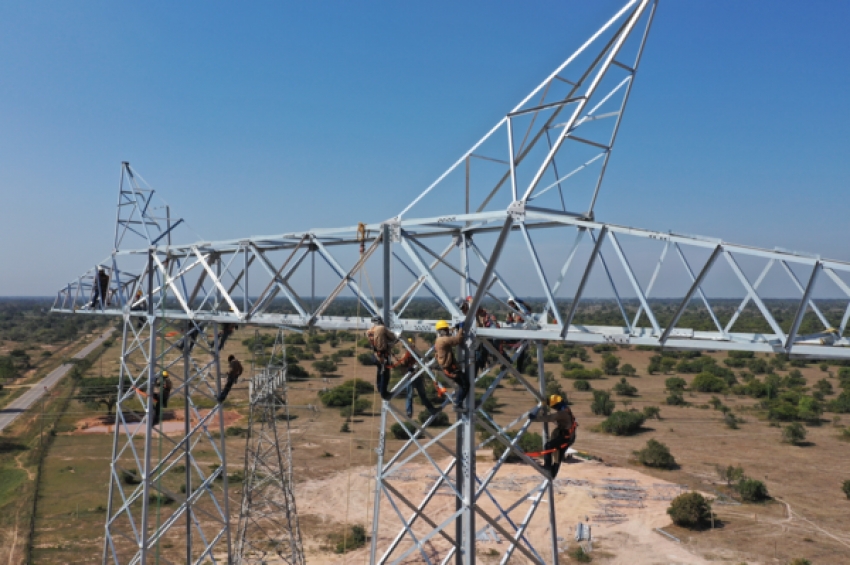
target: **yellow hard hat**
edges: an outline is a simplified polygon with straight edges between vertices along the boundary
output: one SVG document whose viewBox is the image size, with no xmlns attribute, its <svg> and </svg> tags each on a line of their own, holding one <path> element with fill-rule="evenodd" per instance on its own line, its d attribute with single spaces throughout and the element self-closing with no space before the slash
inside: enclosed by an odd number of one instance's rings
<svg viewBox="0 0 850 565">
<path fill-rule="evenodd" d="M 439 331 L 440 330 L 449 329 L 450 327 L 448 322 L 444 320 L 440 320 L 436 323 L 435 328 L 435 330 Z"/>
<path fill-rule="evenodd" d="M 414 342 L 413 338 L 409 338 L 407 339 L 408 343 L 413 344 Z"/>
<path fill-rule="evenodd" d="M 167 370 L 163 370 L 162 372 L 162 376 L 164 377 L 168 377 L 169 375 Z"/>
<path fill-rule="evenodd" d="M 549 407 L 553 407 L 562 402 L 563 402 L 563 398 L 559 395 L 551 395 L 549 398 Z"/>
</svg>

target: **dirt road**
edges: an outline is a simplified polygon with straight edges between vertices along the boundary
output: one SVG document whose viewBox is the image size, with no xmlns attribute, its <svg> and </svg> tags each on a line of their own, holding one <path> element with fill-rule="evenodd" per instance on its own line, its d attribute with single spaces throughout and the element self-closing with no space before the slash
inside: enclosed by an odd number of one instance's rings
<svg viewBox="0 0 850 565">
<path fill-rule="evenodd" d="M 0 411 L 0 433 L 19 416 L 33 405 L 73 367 L 73 363 L 66 363 L 55 369 L 25 393 Z M 71 358 L 75 359 L 82 359 L 103 343 L 113 332 L 115 328 L 110 328 L 104 333 L 82 349 Z"/>
</svg>

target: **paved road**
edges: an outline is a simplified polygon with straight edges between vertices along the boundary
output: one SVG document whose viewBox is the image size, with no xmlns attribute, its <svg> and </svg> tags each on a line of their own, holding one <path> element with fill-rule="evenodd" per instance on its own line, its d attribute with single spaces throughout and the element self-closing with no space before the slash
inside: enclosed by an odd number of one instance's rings
<svg viewBox="0 0 850 565">
<path fill-rule="evenodd" d="M 0 431 L 2 431 L 21 414 L 34 404 L 72 368 L 73 364 L 68 363 L 62 365 L 50 373 L 21 396 L 0 411 Z M 113 332 L 115 328 L 109 328 L 107 331 L 72 357 L 76 359 L 82 359 L 103 343 Z"/>
</svg>

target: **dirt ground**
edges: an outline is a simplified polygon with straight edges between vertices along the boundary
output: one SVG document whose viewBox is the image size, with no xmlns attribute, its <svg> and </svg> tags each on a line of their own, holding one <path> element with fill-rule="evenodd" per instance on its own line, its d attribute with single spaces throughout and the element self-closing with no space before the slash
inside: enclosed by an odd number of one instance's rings
<svg viewBox="0 0 850 565">
<path fill-rule="evenodd" d="M 603 556 L 601 562 L 620 565 L 658 562 L 703 564 L 709 561 L 690 552 L 687 545 L 679 544 L 655 531 L 670 524 L 666 513 L 668 493 L 680 493 L 678 485 L 657 479 L 634 470 L 617 468 L 599 462 L 574 459 L 561 473 L 562 479 L 557 482 L 555 501 L 558 537 L 562 538 L 561 548 L 569 547 L 574 537 L 576 523 L 582 522 L 591 525 L 594 551 Z M 346 521 L 339 502 L 344 499 L 349 505 L 347 515 L 349 523 L 369 523 L 372 499 L 369 492 L 362 489 L 353 491 L 350 500 L 347 495 L 350 482 L 361 482 L 372 476 L 372 469 L 360 467 L 317 481 L 310 481 L 299 485 L 296 495 L 300 503 L 299 513 L 317 518 L 325 525 Z M 523 492 L 512 490 L 513 484 L 530 486 L 540 481 L 532 470 L 523 465 L 511 465 L 507 475 L 493 485 L 493 491 L 501 506 L 512 504 Z M 361 563 L 368 559 L 368 547 L 348 553 L 344 557 L 330 554 L 314 542 L 307 546 L 307 562 L 322 564 Z M 613 485 L 626 485 L 630 488 L 644 489 L 648 496 L 639 506 L 611 509 L 611 500 L 604 499 L 606 488 Z M 422 497 L 434 468 L 415 466 L 406 481 L 394 485 L 407 499 L 416 500 Z M 549 547 L 549 523 L 533 519 L 527 535 L 536 547 Z M 386 520 L 379 532 L 379 550 L 387 546 L 397 533 L 398 521 Z M 482 561 L 487 561 L 488 551 L 504 549 L 504 539 L 492 539 L 477 544 Z M 448 541 L 436 538 L 427 548 L 435 554 L 444 554 L 448 547 Z M 385 501 L 380 511 L 382 516 L 394 514 L 390 504 Z M 479 471 L 483 474 L 489 471 L 492 464 L 480 464 Z M 446 509 L 454 506 L 453 498 L 444 496 Z M 492 516 L 496 512 L 491 502 L 483 507 Z M 527 500 L 519 512 L 523 514 L 532 501 Z M 511 562 L 525 562 L 523 556 L 517 556 Z M 546 496 L 541 504 L 549 503 Z"/>
<path fill-rule="evenodd" d="M 840 491 L 841 481 L 850 478 L 850 444 L 837 439 L 847 416 L 833 423 L 831 414 L 825 414 L 821 426 L 808 426 L 808 445 L 800 448 L 780 443 L 781 429 L 772 426 L 753 409 L 754 399 L 732 396 L 719 398 L 744 420 L 738 430 L 727 429 L 720 412 L 709 408 L 710 394 L 685 393 L 690 407 L 665 406 L 664 380 L 673 375 L 647 375 L 650 352 L 621 349 L 616 355 L 637 368 L 638 375 L 628 380 L 640 390 L 635 398 L 615 397 L 618 409 L 660 406 L 662 419 L 647 421 L 644 432 L 632 437 L 617 437 L 591 431 L 602 419 L 589 411 L 591 392 L 573 391 L 571 381 L 560 378 L 580 425 L 576 448 L 603 460 L 565 465 L 558 478 L 578 483 L 559 486 L 556 498 L 558 536 L 564 538 L 563 548 L 574 547 L 573 528 L 586 515 L 594 531 L 594 563 L 741 563 L 784 564 L 800 556 L 814 563 L 850 564 L 850 503 Z M 364 549 L 340 557 L 329 550 L 328 534 L 339 533 L 346 522 L 369 526 L 380 411 L 368 412 L 350 424 L 350 434 L 339 431 L 344 421 L 338 410 L 322 407 L 316 393 L 354 377 L 374 382 L 374 370 L 345 357 L 335 376 L 292 382 L 289 391 L 296 500 L 309 563 L 365 563 L 368 559 Z M 46 472 L 47 489 L 37 522 L 38 563 L 100 562 L 109 453 L 108 434 L 68 432 L 56 439 L 62 457 Z M 723 490 L 714 467 L 741 464 L 749 476 L 765 481 L 773 500 L 767 504 L 713 505 L 719 517 L 716 529 L 693 533 L 672 526 L 666 514 L 667 505 L 654 485 L 684 485 L 712 496 Z M 627 478 L 646 488 L 645 507 L 622 509 L 625 521 L 593 520 L 600 513 L 598 492 L 607 478 Z M 246 420 L 234 419 L 247 414 L 247 379 L 251 356 L 240 341 L 253 335 L 253 330 L 240 330 L 222 353 L 235 355 L 245 363 L 246 374 L 234 388 L 225 406 L 233 424 L 244 427 Z M 667 444 L 681 467 L 674 471 L 648 470 L 635 462 L 632 454 L 652 438 Z M 528 395 L 507 385 L 496 392 L 502 418 L 511 419 L 530 409 Z M 227 452 L 230 473 L 241 469 L 244 459 L 244 438 L 228 437 Z M 417 478 L 433 471 L 415 466 L 410 470 L 415 480 L 396 483 L 399 489 L 408 489 L 412 499 L 422 499 L 424 486 Z M 837 379 L 812 364 L 802 371 L 810 386 L 825 377 L 837 388 Z M 229 494 L 235 525 L 241 497 L 241 485 L 232 484 Z M 113 347 L 104 358 L 104 374 L 114 374 L 119 348 Z M 531 470 L 522 465 L 512 465 L 499 476 L 526 477 Z M 620 376 L 591 381 L 595 389 L 611 389 Z M 487 561 L 488 549 L 505 547 L 494 542 L 480 542 L 482 563 Z M 532 536 L 546 537 L 548 525 L 533 523 Z M 390 519 L 380 532 L 379 543 L 384 543 L 394 527 Z M 403 443 L 388 436 L 387 453 L 394 453 Z M 479 458 L 480 470 L 493 464 L 489 451 Z M 178 539 L 162 549 L 165 554 L 180 551 Z M 588 366 L 600 367 L 601 356 L 592 352 Z M 679 539 L 680 544 L 654 531 L 657 526 Z M 74 536 L 64 534 L 62 524 L 74 523 Z M 560 376 L 560 364 L 547 364 L 546 369 Z M 81 410 L 75 421 L 93 417 Z M 381 507 L 382 516 L 392 517 L 392 510 Z M 335 351 L 323 343 L 321 355 Z M 509 498 L 514 491 L 493 489 Z M 403 400 L 395 400 L 395 407 L 403 411 Z M 313 373 L 310 360 L 300 363 Z M 373 395 L 373 408 L 379 408 L 379 398 Z M 514 557 L 511 562 L 524 563 L 524 558 Z"/>
</svg>

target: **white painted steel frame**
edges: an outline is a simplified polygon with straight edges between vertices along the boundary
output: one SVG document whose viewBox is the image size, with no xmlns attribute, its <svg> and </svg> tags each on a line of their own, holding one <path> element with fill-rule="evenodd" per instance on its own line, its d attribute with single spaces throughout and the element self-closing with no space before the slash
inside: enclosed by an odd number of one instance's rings
<svg viewBox="0 0 850 565">
<path fill-rule="evenodd" d="M 115 241 L 111 257 L 100 263 L 110 275 L 108 297 L 97 304 L 88 300 L 98 284 L 97 266 L 59 291 L 53 311 L 123 316 L 126 325 L 122 359 L 148 351 L 142 373 L 122 367 L 121 415 L 138 399 L 127 393 L 126 382 L 151 387 L 157 370 L 168 358 L 156 355 L 157 323 L 217 326 L 222 323 L 357 330 L 368 326 L 368 317 L 381 313 L 396 332 L 432 332 L 435 320 L 416 319 L 406 313 L 412 300 L 427 292 L 454 322 L 465 322 L 469 337 L 458 352 L 473 376 L 473 351 L 484 347 L 495 362 L 474 379 L 495 376 L 482 395 L 487 400 L 505 377 L 511 377 L 528 393 L 529 407 L 545 405 L 542 353 L 543 342 L 626 343 L 680 349 L 750 350 L 822 358 L 850 359 L 850 342 L 843 336 L 850 317 L 850 264 L 781 250 L 764 250 L 706 238 L 646 230 L 594 221 L 594 208 L 657 7 L 657 0 L 629 0 L 591 37 L 453 165 L 394 218 L 367 226 L 365 242 L 355 226 L 213 242 L 174 244 L 176 230 L 184 221 L 151 211 L 153 191 L 144 187 L 128 164 L 123 163 Z M 386 453 L 386 426 L 408 423 L 388 401 L 382 407 L 370 562 L 397 563 L 417 554 L 425 562 L 475 563 L 476 536 L 489 527 L 508 541 L 500 561 L 504 564 L 517 551 L 533 563 L 558 562 L 552 478 L 516 446 L 531 424 L 524 416 L 509 423 L 476 407 L 472 393 L 452 426 L 435 432 L 431 418 L 408 433 L 408 439 L 395 454 Z M 144 562 L 163 529 L 150 534 L 147 525 L 152 472 L 160 470 L 151 459 L 150 432 L 140 454 L 130 434 L 116 431 L 106 550 L 117 563 L 112 522 L 136 500 L 143 501 L 142 527 L 132 526 L 140 550 L 130 562 Z M 506 277 L 515 274 L 499 266 L 502 255 L 510 252 L 509 265 L 524 254 L 505 245 L 512 236 L 519 238 L 545 303 L 533 312 L 515 310 L 526 322 L 502 327 L 476 328 L 474 311 L 486 298 L 506 307 L 516 295 Z M 593 326 L 574 322 L 593 272 L 603 273 L 623 318 L 623 326 Z M 801 296 L 794 319 L 785 333 L 758 291 L 777 261 Z M 671 276 L 662 269 L 671 245 L 681 260 L 688 287 L 669 322 L 659 321 L 650 293 Z M 519 457 L 540 477 L 513 505 L 501 506 L 491 489 L 509 454 Z M 721 268 L 727 265 L 746 295 L 724 327 L 704 282 Z M 436 194 L 456 171 L 464 175 L 464 212 L 411 219 L 411 211 Z M 420 503 L 409 500 L 392 482 L 419 457 L 436 474 Z M 573 242 L 553 283 L 538 253 L 534 238 L 548 231 Z M 818 280 L 830 280 L 848 301 L 838 330 L 832 328 L 813 298 Z M 622 240 L 656 242 L 664 246 L 645 287 Z M 132 451 L 136 467 L 145 478 L 140 492 L 125 496 L 116 465 L 126 451 Z M 548 551 L 533 546 L 524 534 L 540 508 L 544 492 L 550 499 L 544 510 L 551 534 Z M 573 181 L 598 165 L 588 207 L 565 202 Z M 676 327 L 682 315 L 693 303 L 706 307 L 717 331 Z M 394 399 L 416 378 L 443 379 L 430 351 L 418 358 L 418 371 L 392 388 Z M 337 285 L 319 305 L 314 305 L 316 255 L 329 267 Z M 534 385 L 512 366 L 522 351 L 536 346 L 540 377 Z M 732 332 L 736 322 L 752 302 L 771 333 Z M 218 391 L 217 347 L 207 370 L 189 371 L 187 381 Z M 495 442 L 505 449 L 484 476 L 477 475 L 475 450 Z M 346 292 L 359 300 L 363 316 L 327 316 L 326 311 Z M 473 166 L 480 162 L 504 168 L 494 185 L 478 186 Z M 381 303 L 357 282 L 372 266 L 382 274 Z M 577 146 L 599 149 L 599 153 L 567 167 L 558 159 Z M 454 510 L 432 518 L 435 497 L 444 488 L 455 501 Z M 798 335 L 803 319 L 811 309 L 824 330 L 814 335 Z M 753 283 L 739 261 L 763 261 L 766 265 Z M 558 307 L 571 275 L 579 276 L 565 313 Z M 468 315 L 462 316 L 450 289 L 473 298 Z M 380 526 L 394 516 L 401 525 L 392 539 L 383 540 Z M 309 255 L 309 292 L 294 282 Z M 129 233 L 142 238 L 145 247 L 130 251 L 124 244 Z M 480 278 L 471 275 L 469 250 L 484 266 Z M 541 197 L 557 188 L 561 208 L 546 205 Z M 363 243 L 365 249 L 348 269 L 345 253 Z M 639 305 L 632 319 L 622 297 L 635 295 Z M 606 137 L 598 139 L 589 126 L 610 123 Z M 488 236 L 497 236 L 495 245 L 485 253 L 478 244 Z M 587 240 L 593 246 L 586 261 L 579 258 L 581 243 Z M 191 429 L 180 442 L 191 462 Z M 633 61 L 624 63 L 631 37 L 637 38 Z M 251 295 L 250 281 L 267 281 L 259 295 Z M 432 551 L 439 539 L 448 543 L 448 549 L 436 557 Z M 278 313 L 271 309 L 281 299 L 294 313 Z M 489 438 L 476 443 L 476 425 L 490 432 Z M 793 268 L 811 271 L 804 286 Z M 485 195 L 477 206 L 471 201 L 473 187 Z M 229 538 L 229 514 L 217 539 Z M 193 507 L 189 498 L 179 508 L 188 515 Z M 135 325 L 140 323 L 149 334 L 140 339 Z M 519 142 L 521 120 L 531 120 Z M 615 268 L 626 280 L 625 285 L 614 276 Z M 397 296 L 391 291 L 404 285 L 407 289 Z M 521 517 L 512 514 L 529 502 Z M 118 495 L 123 503 L 116 509 L 112 502 Z M 567 93 L 552 94 L 567 84 Z M 454 448 L 446 440 L 455 433 Z M 502 145 L 495 155 L 488 147 Z M 133 298 L 140 289 L 146 298 Z"/>
</svg>

